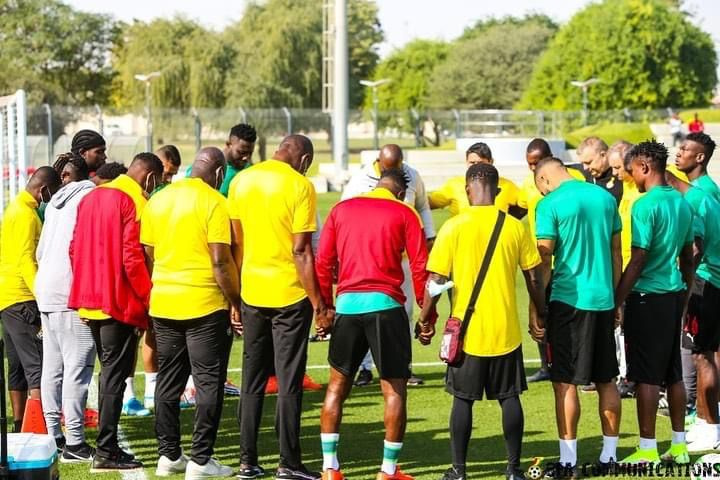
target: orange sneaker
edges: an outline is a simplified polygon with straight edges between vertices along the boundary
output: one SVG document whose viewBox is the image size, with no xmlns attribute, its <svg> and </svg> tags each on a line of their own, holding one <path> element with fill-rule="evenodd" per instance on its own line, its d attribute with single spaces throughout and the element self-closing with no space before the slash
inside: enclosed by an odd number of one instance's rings
<svg viewBox="0 0 720 480">
<path fill-rule="evenodd" d="M 375 480 L 414 480 L 414 478 L 410 475 L 403 473 L 398 466 L 394 474 L 393 475 L 389 475 L 382 471 L 379 472 Z"/>
<path fill-rule="evenodd" d="M 269 377 L 268 382 L 266 386 L 265 393 L 268 394 L 277 394 L 278 390 L 277 377 L 273 375 Z"/>
<path fill-rule="evenodd" d="M 324 471 L 323 471 L 321 476 L 322 480 L 345 480 L 345 478 L 341 471 L 332 469 L 328 469 Z"/>
<path fill-rule="evenodd" d="M 303 390 L 316 391 L 323 389 L 323 385 L 316 383 L 309 375 L 305 374 L 303 378 Z"/>
</svg>

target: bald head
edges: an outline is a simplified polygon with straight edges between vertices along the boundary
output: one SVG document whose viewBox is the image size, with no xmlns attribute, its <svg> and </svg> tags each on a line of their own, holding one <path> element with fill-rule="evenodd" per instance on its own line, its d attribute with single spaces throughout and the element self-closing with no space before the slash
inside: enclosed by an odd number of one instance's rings
<svg viewBox="0 0 720 480">
<path fill-rule="evenodd" d="M 403 153 L 401 148 L 396 144 L 387 144 L 382 147 L 379 153 L 378 162 L 381 172 L 387 170 L 400 168 L 403 161 Z"/>
<path fill-rule="evenodd" d="M 273 159 L 287 163 L 295 170 L 304 175 L 307 171 L 312 163 L 314 155 L 314 147 L 310 139 L 303 135 L 294 134 L 284 138 L 273 156 Z"/>
<path fill-rule="evenodd" d="M 546 157 L 538 162 L 535 167 L 534 173 L 536 186 L 542 195 L 546 195 L 559 187 L 559 185 L 566 181 L 575 178 L 570 175 L 562 161 L 555 157 Z"/>
<path fill-rule="evenodd" d="M 30 178 L 26 186 L 26 191 L 32 195 L 38 203 L 49 202 L 51 198 L 61 186 L 61 180 L 60 176 L 56 170 L 49 166 L 44 166 L 37 169 L 33 175 Z"/>
<path fill-rule="evenodd" d="M 200 178 L 207 184 L 216 189 L 219 189 L 223 182 L 225 174 L 226 162 L 225 156 L 221 150 L 215 147 L 205 147 L 198 152 L 193 163 L 191 173 L 191 178 Z"/>
</svg>

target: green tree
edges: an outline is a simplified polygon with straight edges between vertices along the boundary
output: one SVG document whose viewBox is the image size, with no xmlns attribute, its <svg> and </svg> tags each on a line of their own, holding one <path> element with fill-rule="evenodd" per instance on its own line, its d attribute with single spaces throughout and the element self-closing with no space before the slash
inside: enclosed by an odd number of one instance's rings
<svg viewBox="0 0 720 480">
<path fill-rule="evenodd" d="M 23 87 L 27 92 L 30 102 L 75 105 L 106 104 L 113 71 L 107 61 L 108 53 L 117 35 L 116 25 L 109 16 L 80 12 L 56 0 L 34 0 L 6 1 L 0 2 L 0 79 L 0 92 L 7 93 Z"/>
<path fill-rule="evenodd" d="M 692 106 L 706 104 L 717 81 L 716 73 L 717 57 L 711 37 L 690 22 L 686 15 L 677 8 L 678 3 L 665 0 L 605 0 L 600 3 L 592 4 L 577 14 L 555 36 L 535 68 L 528 87 L 519 105 L 522 108 L 570 110 L 579 109 L 582 105 L 581 91 L 569 83 L 573 80 L 583 80 L 596 76 L 601 82 L 591 87 L 589 98 L 590 109 L 605 110 L 624 108 L 651 108 Z"/>
<path fill-rule="evenodd" d="M 450 47 L 447 43 L 439 41 L 423 40 L 414 40 L 393 52 L 379 63 L 375 71 L 374 79 L 390 79 L 391 83 L 382 86 L 377 89 L 378 94 L 379 110 L 384 111 L 406 111 L 412 108 L 424 109 L 426 105 L 426 100 L 432 73 L 436 66 L 447 57 Z M 365 108 L 372 108 L 372 94 L 368 90 L 365 97 Z"/>
<path fill-rule="evenodd" d="M 548 15 L 533 13 L 520 17 L 513 16 L 497 17 L 493 17 L 486 20 L 479 20 L 472 26 L 465 29 L 459 40 L 468 40 L 483 34 L 489 30 L 497 26 L 507 26 L 507 25 L 520 27 L 533 26 L 539 26 L 553 31 L 557 31 L 559 27 Z"/>
<path fill-rule="evenodd" d="M 225 78 L 230 62 L 230 49 L 223 44 L 219 34 L 204 29 L 195 22 L 179 17 L 170 20 L 158 19 L 148 23 L 136 21 L 124 28 L 122 39 L 113 51 L 113 65 L 117 73 L 113 86 L 113 103 L 120 107 L 143 106 L 145 99 L 145 86 L 134 78 L 136 74 L 160 71 L 162 75 L 151 83 L 153 106 L 186 109 L 190 107 L 219 107 L 225 104 Z"/>
<path fill-rule="evenodd" d="M 228 77 L 228 101 L 230 105 L 246 107 L 266 107 L 317 108 L 321 106 L 322 84 L 322 0 L 269 0 L 262 3 L 255 1 L 249 3 L 242 18 L 225 31 L 225 43 L 232 46 L 234 53 L 231 71 Z M 377 46 L 383 39 L 375 2 L 370 0 L 349 0 L 348 19 L 350 65 L 351 79 L 365 78 L 372 72 L 378 60 Z M 362 92 L 352 84 L 350 92 L 351 105 L 360 101 Z M 269 26 L 263 30 L 258 31 L 258 25 Z"/>
<path fill-rule="evenodd" d="M 445 60 L 437 65 L 431 78 L 428 93 L 428 104 L 437 108 L 459 108 L 468 109 L 487 108 L 510 109 L 519 100 L 537 61 L 555 32 L 554 24 L 550 21 L 544 22 L 511 18 L 498 22 L 486 23 L 467 31 L 451 50 Z"/>
</svg>

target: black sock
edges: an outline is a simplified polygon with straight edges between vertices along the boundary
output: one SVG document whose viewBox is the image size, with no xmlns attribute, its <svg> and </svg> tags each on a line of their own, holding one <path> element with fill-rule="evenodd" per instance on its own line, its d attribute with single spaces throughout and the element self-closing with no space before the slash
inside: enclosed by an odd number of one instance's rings
<svg viewBox="0 0 720 480">
<path fill-rule="evenodd" d="M 14 425 L 13 432 L 16 433 L 20 433 L 22 428 L 22 420 L 16 420 L 14 421 Z"/>
<path fill-rule="evenodd" d="M 450 418 L 450 431 L 452 463 L 457 472 L 464 475 L 468 448 L 472 430 L 472 411 L 473 401 L 454 397 Z"/>
<path fill-rule="evenodd" d="M 499 401 L 502 411 L 502 420 L 503 430 L 508 458 L 508 466 L 507 471 L 512 472 L 518 470 L 520 466 L 522 439 L 524 431 L 524 417 L 522 407 L 518 396 L 514 396 Z"/>
</svg>

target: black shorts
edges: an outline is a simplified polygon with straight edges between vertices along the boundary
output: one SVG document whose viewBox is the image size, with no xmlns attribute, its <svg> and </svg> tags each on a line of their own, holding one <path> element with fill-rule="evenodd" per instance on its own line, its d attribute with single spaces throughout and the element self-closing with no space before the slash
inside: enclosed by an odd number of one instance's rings
<svg viewBox="0 0 720 480">
<path fill-rule="evenodd" d="M 599 311 L 584 311 L 558 301 L 554 301 L 549 304 L 547 324 L 547 346 L 550 375 L 553 382 L 581 385 L 592 383 L 606 383 L 612 381 L 619 373 L 615 346 L 614 329 L 615 318 L 613 310 Z"/>
<path fill-rule="evenodd" d="M 460 364 L 456 366 L 449 366 L 446 375 L 446 391 L 454 396 L 468 400 L 483 400 L 483 395 L 489 400 L 501 400 L 519 395 L 527 389 L 523 360 L 522 346 L 504 355 L 493 357 L 483 357 L 464 354 Z"/>
<path fill-rule="evenodd" d="M 42 364 L 42 339 L 40 314 L 35 301 L 28 301 L 9 306 L 0 313 L 3 326 L 3 336 L 5 344 L 5 349 L 8 360 L 8 390 L 19 391 L 25 391 L 29 389 L 39 389 L 41 384 Z"/>
<path fill-rule="evenodd" d="M 408 326 L 409 321 L 404 306 L 365 314 L 337 314 L 335 321 L 329 347 L 328 360 L 331 366 L 346 376 L 353 378 L 369 348 L 381 378 L 388 379 L 406 379 L 410 377 L 412 354 L 410 334 Z"/>
<path fill-rule="evenodd" d="M 661 294 L 642 294 L 633 292 L 626 301 L 624 326 L 627 362 L 628 366 L 627 379 L 632 382 L 663 386 L 669 386 L 682 380 L 682 368 L 680 350 L 681 326 L 683 303 L 682 294 L 677 292 Z"/>
<path fill-rule="evenodd" d="M 696 354 L 707 352 L 716 352 L 720 347 L 720 290 L 709 282 L 704 282 L 702 286 L 691 295 L 687 313 L 688 317 L 686 331 L 683 337 L 683 347 L 689 349 Z"/>
</svg>

